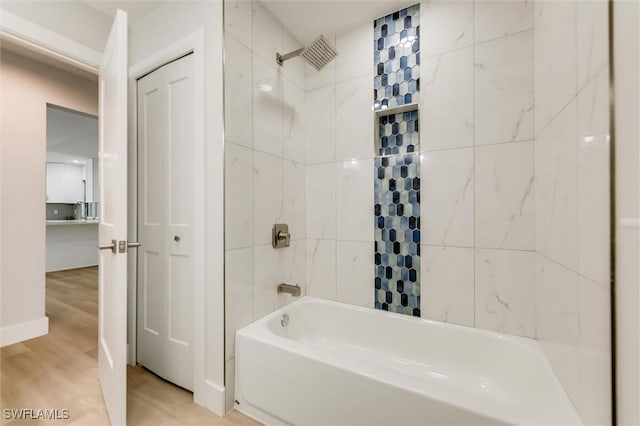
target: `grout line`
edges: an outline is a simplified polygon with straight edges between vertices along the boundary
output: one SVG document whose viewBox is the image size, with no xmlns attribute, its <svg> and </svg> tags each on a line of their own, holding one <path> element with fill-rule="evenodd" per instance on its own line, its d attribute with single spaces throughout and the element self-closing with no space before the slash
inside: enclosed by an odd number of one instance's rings
<svg viewBox="0 0 640 426">
<path fill-rule="evenodd" d="M 611 290 L 607 286 L 594 280 L 590 278 L 570 267 L 540 252 L 536 251 L 535 253 L 540 256 L 570 272 L 576 275 L 577 277 L 582 278 L 606 290 Z"/>
<path fill-rule="evenodd" d="M 568 99 L 564 105 L 560 108 L 537 133 L 534 126 L 534 139 L 538 139 L 547 129 L 564 111 L 575 99 L 576 101 L 578 97 L 589 85 L 589 84 L 599 77 L 600 73 L 606 71 L 609 65 L 608 63 L 601 67 L 601 69 L 594 73 L 593 77 L 590 79 Z M 535 111 L 535 103 L 534 106 L 534 117 L 536 116 Z M 534 95 L 535 97 L 535 90 Z"/>
<path fill-rule="evenodd" d="M 533 218 L 532 223 L 534 247 L 534 259 L 533 294 L 534 334 L 533 338 L 538 339 L 538 308 L 537 304 L 538 296 L 538 292 L 536 279 L 537 273 L 537 250 L 535 246 L 536 232 L 536 201 L 537 195 L 536 162 L 536 148 L 537 144 L 536 129 L 536 84 L 536 34 L 536 27 L 535 6 L 532 2 L 531 6 L 532 20 L 533 21 L 532 36 L 533 40 L 531 53 L 533 58 L 532 63 L 533 68 L 531 78 L 533 112 L 532 116 L 533 142 L 533 169 L 532 173 L 533 177 L 532 197 L 533 207 Z"/>
<path fill-rule="evenodd" d="M 476 52 L 477 46 L 475 42 L 476 1 L 473 1 L 472 6 L 472 24 L 473 58 L 472 62 L 473 66 L 473 81 L 472 86 L 473 94 L 472 98 L 473 108 L 473 170 L 474 187 L 473 208 L 473 246 L 474 244 L 473 256 L 473 326 L 477 328 L 477 311 L 476 307 L 477 303 L 476 278 L 476 224 L 476 219 L 477 215 L 476 208 L 476 192 L 477 186 L 476 171 L 476 128 L 476 71 L 475 67 L 476 61 Z"/>
<path fill-rule="evenodd" d="M 481 46 L 485 44 L 493 42 L 509 37 L 518 36 L 523 34 L 529 32 L 533 33 L 534 26 L 533 22 L 531 28 L 529 28 L 511 33 L 505 34 L 501 36 L 481 41 L 476 43 L 475 40 L 475 33 L 474 36 L 474 46 Z M 474 13 L 475 11 L 475 2 L 474 4 Z M 475 18 L 474 20 L 474 27 L 475 25 Z"/>
<path fill-rule="evenodd" d="M 524 253 L 528 252 L 535 253 L 535 248 L 529 249 L 505 248 L 491 247 L 475 246 L 471 246 L 455 245 L 449 244 L 445 245 L 440 243 L 435 244 L 429 243 L 422 243 L 422 245 L 432 247 L 440 247 L 465 249 L 484 250 L 507 251 L 524 252 Z"/>
<path fill-rule="evenodd" d="M 338 255 L 337 251 L 338 217 L 338 168 L 336 163 L 334 167 L 334 186 L 335 202 L 334 206 L 335 212 L 335 232 L 336 238 L 333 243 L 334 251 L 334 274 L 335 296 L 335 300 L 338 300 Z M 337 64 L 334 64 L 333 71 L 333 88 L 334 104 L 333 115 L 334 113 L 333 122 L 334 122 L 333 133 L 334 158 L 337 158 L 337 128 L 336 124 L 338 120 L 337 89 L 337 83 L 336 79 L 337 71 Z M 335 44 L 335 37 L 334 42 Z"/>
</svg>

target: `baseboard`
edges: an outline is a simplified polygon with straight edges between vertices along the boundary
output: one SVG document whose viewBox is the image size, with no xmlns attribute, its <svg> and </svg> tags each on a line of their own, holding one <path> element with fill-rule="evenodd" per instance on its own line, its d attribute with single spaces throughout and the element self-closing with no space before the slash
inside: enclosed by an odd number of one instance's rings
<svg viewBox="0 0 640 426">
<path fill-rule="evenodd" d="M 0 347 L 2 347 L 17 343 L 44 335 L 48 334 L 48 329 L 49 321 L 47 316 L 39 319 L 0 328 Z"/>
<path fill-rule="evenodd" d="M 225 387 L 216 384 L 208 380 L 205 380 L 204 391 L 204 398 L 200 395 L 194 394 L 194 402 L 205 407 L 220 417 L 224 417 L 226 413 L 225 408 Z"/>
</svg>

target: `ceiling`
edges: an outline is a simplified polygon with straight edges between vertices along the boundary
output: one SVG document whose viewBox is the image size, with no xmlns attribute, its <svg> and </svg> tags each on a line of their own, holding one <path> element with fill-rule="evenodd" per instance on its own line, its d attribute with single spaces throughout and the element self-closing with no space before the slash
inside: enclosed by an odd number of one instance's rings
<svg viewBox="0 0 640 426">
<path fill-rule="evenodd" d="M 373 21 L 374 19 L 410 5 L 415 4 L 416 0 L 409 1 L 405 0 L 262 0 L 263 4 L 304 44 L 310 43 L 320 34 L 333 35 L 344 31 L 355 25 Z M 134 23 L 147 14 L 165 3 L 178 0 L 131 0 L 127 1 L 119 0 L 110 1 L 100 0 L 82 0 L 88 5 L 109 17 L 113 17 L 118 8 L 127 11 L 130 23 Z"/>
<path fill-rule="evenodd" d="M 135 22 L 156 8 L 167 2 L 167 0 L 131 0 L 127 1 L 115 0 L 111 0 L 107 1 L 103 0 L 84 0 L 85 3 L 98 11 L 111 18 L 115 16 L 117 9 L 121 9 L 127 12 L 129 23 L 133 23 Z"/>
<path fill-rule="evenodd" d="M 98 118 L 86 114 L 54 106 L 47 106 L 47 161 L 54 162 L 58 162 L 71 163 L 75 160 L 81 162 L 89 158 L 97 158 L 98 152 Z"/>
<path fill-rule="evenodd" d="M 338 34 L 348 29 L 352 26 L 368 22 L 372 23 L 374 19 L 386 15 L 402 8 L 416 3 L 416 0 L 411 1 L 391 0 L 307 0 L 263 0 L 263 4 L 304 44 L 308 44 L 321 34 L 328 36 Z"/>
</svg>

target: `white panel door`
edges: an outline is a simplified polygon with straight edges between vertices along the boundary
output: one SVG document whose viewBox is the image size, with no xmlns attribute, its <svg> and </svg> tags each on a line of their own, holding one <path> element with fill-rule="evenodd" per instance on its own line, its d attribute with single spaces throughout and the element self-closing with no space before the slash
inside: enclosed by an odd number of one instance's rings
<svg viewBox="0 0 640 426">
<path fill-rule="evenodd" d="M 109 245 L 112 240 L 126 242 L 127 234 L 127 14 L 118 9 L 105 49 L 100 69 L 99 84 L 99 130 L 100 188 L 102 205 L 99 223 L 99 240 L 101 245 Z M 101 249 L 99 259 L 99 332 L 98 369 L 100 384 L 111 425 L 126 425 L 126 302 L 127 256 L 118 250 Z"/>
<path fill-rule="evenodd" d="M 143 248 L 138 253 L 137 362 L 162 377 L 189 390 L 193 390 L 193 237 L 192 233 L 193 215 L 193 170 L 194 104 L 192 55 L 188 55 L 156 70 L 138 81 L 138 132 L 139 238 Z"/>
</svg>

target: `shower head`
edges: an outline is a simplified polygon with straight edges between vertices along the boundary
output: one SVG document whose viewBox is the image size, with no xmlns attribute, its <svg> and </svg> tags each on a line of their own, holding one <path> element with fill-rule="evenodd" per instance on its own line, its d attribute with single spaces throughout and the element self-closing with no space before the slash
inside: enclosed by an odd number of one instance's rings
<svg viewBox="0 0 640 426">
<path fill-rule="evenodd" d="M 321 35 L 309 45 L 303 48 L 298 49 L 284 55 L 276 52 L 276 62 L 281 66 L 287 60 L 295 57 L 300 56 L 310 65 L 319 71 L 336 57 L 338 53 L 333 45 L 322 35 Z"/>
</svg>

